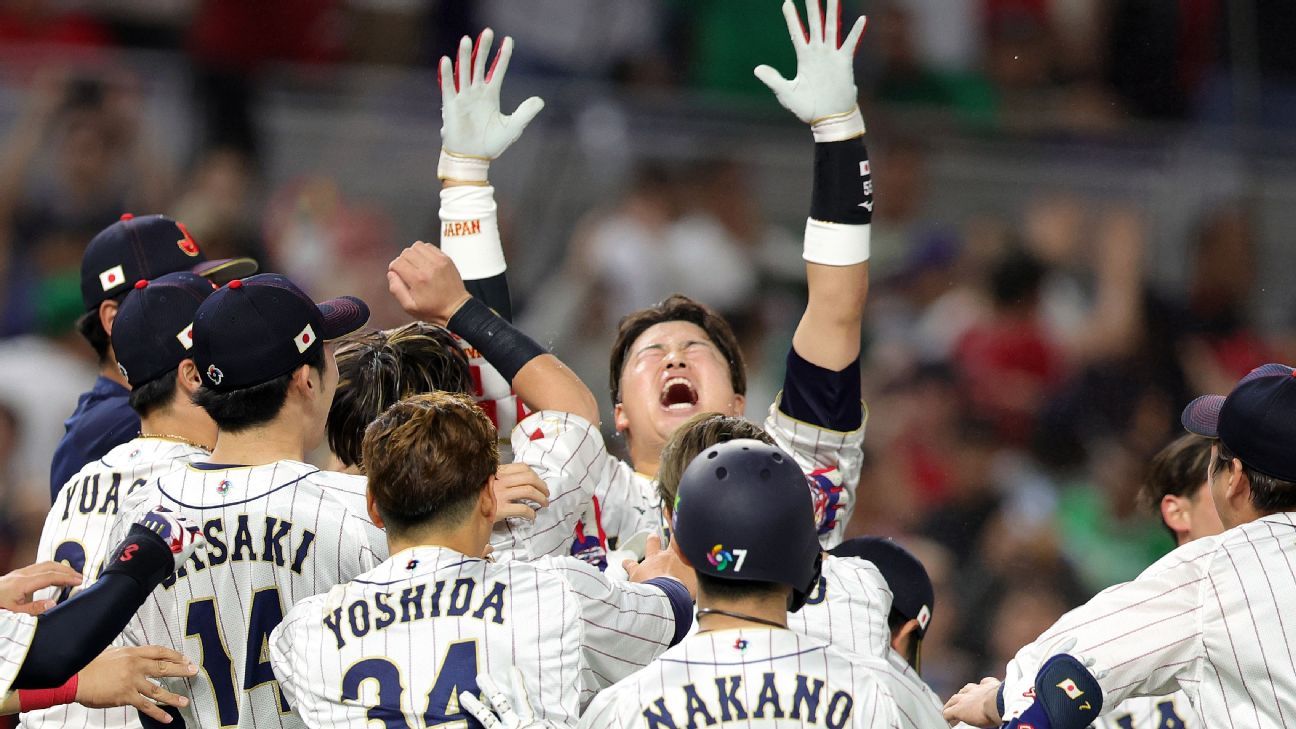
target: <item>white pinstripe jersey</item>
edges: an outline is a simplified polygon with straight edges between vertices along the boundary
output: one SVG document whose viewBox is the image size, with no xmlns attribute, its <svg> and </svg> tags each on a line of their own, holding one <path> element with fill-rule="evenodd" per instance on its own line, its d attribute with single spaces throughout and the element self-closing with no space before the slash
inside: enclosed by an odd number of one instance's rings
<svg viewBox="0 0 1296 729">
<path fill-rule="evenodd" d="M 478 672 L 497 674 L 513 665 L 519 669 L 538 716 L 557 722 L 573 723 L 593 690 L 642 667 L 665 648 L 675 629 L 671 606 L 659 589 L 638 585 L 613 585 L 593 567 L 569 557 L 497 564 L 440 547 L 424 546 L 404 550 L 363 576 L 295 605 L 272 638 L 271 655 L 283 688 L 310 727 L 359 727 L 371 720 L 388 720 L 396 726 L 436 726 L 465 719 L 456 700 L 460 689 L 475 690 Z"/>
<path fill-rule="evenodd" d="M 0 609 L 0 696 L 8 693 L 14 682 L 32 644 L 37 626 L 37 617 Z"/>
<path fill-rule="evenodd" d="M 896 704 L 877 672 L 822 642 L 787 630 L 749 628 L 698 633 L 670 649 L 650 665 L 597 696 L 578 726 L 590 729 L 671 729 L 689 726 L 737 726 L 766 728 L 821 726 L 830 728 L 901 727 Z"/>
<path fill-rule="evenodd" d="M 1096 721 L 1091 725 L 1093 729 L 1197 729 L 1203 725 L 1199 723 L 1188 698 L 1182 691 L 1167 696 L 1145 697 L 1137 697 L 1128 699 Z"/>
<path fill-rule="evenodd" d="M 891 647 L 888 620 L 894 596 L 879 570 L 870 562 L 857 558 L 828 556 L 824 558 L 820 581 L 799 612 L 789 613 L 788 627 L 797 632 L 821 640 L 877 669 L 897 703 L 902 727 L 917 729 L 949 729 L 941 714 L 943 704 L 910 666 Z"/>
<path fill-rule="evenodd" d="M 66 599 L 95 581 L 104 563 L 117 543 L 110 538 L 121 504 L 151 480 L 184 463 L 206 458 L 207 450 L 168 439 L 140 437 L 115 447 L 100 460 L 87 464 L 62 487 L 45 521 L 35 561 L 63 561 L 84 574 L 83 586 L 64 592 L 50 587 L 37 593 L 35 599 Z M 139 727 L 135 708 L 90 709 L 77 704 L 67 704 L 21 715 L 23 727 Z"/>
<path fill-rule="evenodd" d="M 842 432 L 829 430 L 793 419 L 779 410 L 779 398 L 775 399 L 762 426 L 778 446 L 793 456 L 807 477 L 813 499 L 820 542 L 824 549 L 830 549 L 840 544 L 852 513 L 863 461 L 863 443 L 868 411 L 864 407 L 860 427 L 854 431 Z M 608 454 L 594 491 L 601 509 L 601 522 L 608 538 L 617 538 L 622 545 L 641 532 L 658 533 L 662 532 L 661 501 L 655 479 L 635 471 L 631 465 Z"/>
<path fill-rule="evenodd" d="M 1184 544 L 1157 562 L 1135 580 L 1105 590 L 1088 603 L 1068 613 L 1036 641 L 1022 649 L 1008 667 L 1004 690 L 1007 717 L 1016 716 L 1031 703 L 1025 696 L 1042 662 L 1070 637 L 1077 639 L 1073 652 L 1094 660 L 1104 694 L 1104 705 L 1115 707 L 1130 696 L 1162 696 L 1182 689 L 1194 708 L 1179 705 L 1206 726 L 1262 728 L 1291 726 L 1296 720 L 1296 622 L 1284 613 L 1296 600 L 1296 513 L 1280 513 Z"/>
<path fill-rule="evenodd" d="M 513 462 L 528 464 L 546 484 L 549 490 L 549 504 L 536 512 L 535 522 L 515 517 L 495 526 L 491 542 L 499 561 L 510 559 L 532 559 L 548 556 L 576 556 L 596 564 L 604 558 L 605 540 L 601 539 L 593 497 L 607 454 L 601 434 L 596 427 L 577 415 L 555 411 L 539 411 L 529 415 L 511 432 Z"/>
<path fill-rule="evenodd" d="M 192 679 L 165 679 L 168 688 L 192 700 L 181 712 L 188 727 L 303 727 L 283 698 L 266 653 L 270 633 L 293 604 L 364 573 L 378 563 L 372 547 L 374 526 L 349 508 L 354 495 L 338 489 L 338 483 L 352 483 L 293 460 L 264 465 L 206 470 L 187 464 L 157 479 L 154 489 L 137 491 L 124 505 L 114 533 L 125 528 L 139 514 L 159 504 L 186 517 L 201 528 L 208 544 L 153 592 L 122 633 L 128 644 L 169 646 L 194 660 L 202 670 Z"/>
</svg>

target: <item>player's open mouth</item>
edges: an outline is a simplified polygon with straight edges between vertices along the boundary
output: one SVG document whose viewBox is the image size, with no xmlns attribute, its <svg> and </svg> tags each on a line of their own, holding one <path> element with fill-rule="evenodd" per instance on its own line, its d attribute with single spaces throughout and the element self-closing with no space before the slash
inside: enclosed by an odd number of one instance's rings
<svg viewBox="0 0 1296 729">
<path fill-rule="evenodd" d="M 698 403 L 698 394 L 692 383 L 683 377 L 673 377 L 664 383 L 660 397 L 660 404 L 667 410 L 676 411 L 689 410 Z"/>
</svg>

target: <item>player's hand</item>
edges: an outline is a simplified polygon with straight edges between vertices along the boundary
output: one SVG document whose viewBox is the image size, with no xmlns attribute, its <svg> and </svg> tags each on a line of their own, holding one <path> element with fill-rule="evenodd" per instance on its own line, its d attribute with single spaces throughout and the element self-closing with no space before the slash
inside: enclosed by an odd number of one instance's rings
<svg viewBox="0 0 1296 729">
<path fill-rule="evenodd" d="M 389 264 L 387 276 L 390 291 L 406 313 L 425 321 L 445 326 L 454 313 L 470 298 L 459 272 L 449 257 L 437 247 L 418 240 Z"/>
<path fill-rule="evenodd" d="M 760 65 L 754 69 L 755 76 L 772 90 L 781 104 L 806 123 L 813 124 L 834 116 L 851 114 L 857 107 L 857 91 L 854 82 L 853 59 L 867 21 L 864 17 L 858 18 L 844 40 L 840 42 L 840 0 L 827 0 L 827 16 L 821 16 L 819 0 L 806 0 L 808 28 L 803 27 L 791 0 L 785 0 L 782 9 L 797 58 L 796 76 L 789 81 L 768 65 Z"/>
<path fill-rule="evenodd" d="M 182 707 L 188 705 L 188 699 L 168 691 L 151 679 L 166 677 L 188 678 L 196 674 L 199 668 L 181 653 L 154 645 L 145 647 L 109 648 L 97 657 L 78 674 L 76 702 L 90 708 L 106 708 L 130 706 L 162 723 L 170 723 L 170 717 L 158 704 Z"/>
<path fill-rule="evenodd" d="M 943 711 L 943 718 L 952 723 L 961 721 L 973 726 L 986 728 L 999 726 L 1001 721 L 997 705 L 997 694 L 1000 682 L 993 678 L 985 678 L 978 684 L 968 683 L 955 695 L 946 702 Z"/>
<path fill-rule="evenodd" d="M 173 555 L 174 565 L 177 570 L 205 541 L 198 527 L 186 518 L 159 505 L 136 521 L 138 525 L 153 532 L 163 539 Z"/>
<path fill-rule="evenodd" d="M 500 107 L 500 89 L 507 70 L 513 47 L 512 38 L 505 38 L 493 63 L 488 64 L 494 32 L 488 28 L 482 32 L 475 45 L 467 35 L 461 39 L 456 62 L 445 56 L 440 59 L 438 79 L 441 88 L 443 104 L 442 147 L 450 156 L 490 160 L 496 158 L 518 139 L 525 128 L 544 106 L 543 100 L 533 96 L 522 102 L 512 114 L 502 114 Z M 438 176 L 448 179 L 442 168 Z M 462 179 L 451 175 L 449 179 Z"/>
<path fill-rule="evenodd" d="M 497 522 L 513 517 L 534 521 L 537 509 L 548 506 L 549 491 L 547 485 L 531 467 L 523 463 L 501 464 L 497 469 L 493 487 L 498 507 L 496 518 Z"/>
<path fill-rule="evenodd" d="M 466 689 L 459 693 L 460 706 L 487 729 L 563 729 L 562 725 L 536 717 L 518 670 L 512 667 L 507 670 L 508 680 L 503 688 L 485 673 L 478 674 L 477 681 L 480 691 L 480 700 Z"/>
<path fill-rule="evenodd" d="M 48 587 L 76 587 L 82 583 L 82 575 L 66 564 L 55 562 L 43 562 L 24 567 L 13 571 L 0 578 L 0 608 L 12 611 L 35 615 L 41 614 L 56 604 L 54 600 L 32 600 L 33 594 Z"/>
<path fill-rule="evenodd" d="M 624 560 L 622 564 L 630 582 L 641 583 L 653 578 L 666 577 L 674 579 L 682 583 L 695 601 L 697 596 L 697 583 L 695 571 L 681 560 L 673 549 L 662 549 L 661 539 L 657 534 L 648 537 L 645 549 L 645 558 L 637 563 L 632 560 Z"/>
</svg>

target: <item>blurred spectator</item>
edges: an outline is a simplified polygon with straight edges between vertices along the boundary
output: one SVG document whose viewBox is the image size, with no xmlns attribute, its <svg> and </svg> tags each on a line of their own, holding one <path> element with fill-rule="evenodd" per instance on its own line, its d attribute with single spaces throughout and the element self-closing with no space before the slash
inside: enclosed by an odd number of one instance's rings
<svg viewBox="0 0 1296 729">
<path fill-rule="evenodd" d="M 170 183 L 169 175 L 148 138 L 151 132 L 141 120 L 141 98 L 131 79 L 76 74 L 48 68 L 36 77 L 18 121 L 9 132 L 0 155 L 0 268 L 6 282 L 0 334 L 26 333 L 35 327 L 35 313 L 30 306 L 43 279 L 77 267 L 80 251 L 91 235 L 75 241 L 77 234 L 97 232 L 128 210 L 159 210 Z"/>
<path fill-rule="evenodd" d="M 0 48 L 8 46 L 37 45 L 61 46 L 59 52 L 66 54 L 69 47 L 103 47 L 111 41 L 106 28 L 92 16 L 54 0 L 3 0 L 0 4 Z M 48 60 L 54 60 L 55 49 L 26 48 L 24 52 L 44 55 L 49 52 Z M 62 60 L 66 63 L 67 57 L 63 54 Z"/>
<path fill-rule="evenodd" d="M 176 219 L 181 219 L 211 259 L 249 257 L 255 260 L 266 260 L 266 255 L 259 228 L 260 210 L 257 202 L 262 186 L 249 159 L 241 152 L 232 148 L 216 148 L 206 152 L 185 179 L 189 186 L 174 205 Z"/>
<path fill-rule="evenodd" d="M 979 68 L 937 67 L 920 53 L 913 16 L 907 2 L 887 2 L 871 21 L 865 43 L 880 62 L 879 76 L 874 93 L 880 101 L 911 105 L 947 107 L 952 108 L 967 120 L 985 122 L 992 118 L 995 106 L 994 91 Z M 962 32 L 975 36 L 975 22 L 961 28 Z M 957 3 L 959 7 L 971 7 L 973 3 Z M 947 2 L 942 12 L 951 10 Z"/>
</svg>

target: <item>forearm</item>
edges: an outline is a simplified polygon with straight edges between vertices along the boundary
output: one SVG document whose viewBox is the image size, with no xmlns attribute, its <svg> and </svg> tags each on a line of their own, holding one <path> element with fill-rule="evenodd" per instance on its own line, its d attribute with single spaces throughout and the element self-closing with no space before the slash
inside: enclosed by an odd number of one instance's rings
<svg viewBox="0 0 1296 729">
<path fill-rule="evenodd" d="M 794 334 L 793 347 L 806 360 L 825 369 L 840 370 L 853 363 L 860 353 L 860 332 L 868 286 L 869 237 L 873 204 L 871 171 L 863 138 L 863 123 L 855 110 L 852 115 L 858 126 L 832 130 L 831 134 L 859 134 L 843 139 L 827 136 L 815 124 L 816 148 L 811 213 L 806 226 L 804 254 L 809 295 L 806 310 Z"/>
<path fill-rule="evenodd" d="M 115 559 L 101 577 L 88 589 L 40 616 L 28 655 L 13 684 L 13 689 L 49 688 L 62 685 L 103 651 L 122 631 L 149 595 L 174 568 L 171 553 L 160 537 L 141 527 L 133 528 L 125 544 L 130 551 L 126 563 Z"/>
<path fill-rule="evenodd" d="M 511 298 L 506 275 L 506 265 L 497 220 L 497 208 L 494 198 L 494 188 L 487 183 L 469 182 L 448 179 L 444 181 L 440 196 L 439 216 L 441 224 L 440 239 L 442 249 L 453 262 L 463 278 L 466 290 L 508 321 L 512 321 Z"/>
</svg>

